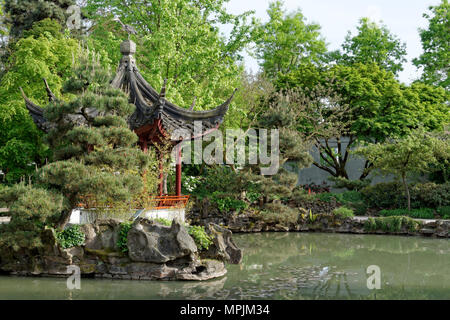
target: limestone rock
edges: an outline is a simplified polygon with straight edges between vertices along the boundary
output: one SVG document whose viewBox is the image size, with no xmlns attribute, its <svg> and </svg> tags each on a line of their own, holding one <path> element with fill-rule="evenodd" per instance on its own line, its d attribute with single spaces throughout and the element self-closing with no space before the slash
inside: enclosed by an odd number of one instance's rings
<svg viewBox="0 0 450 320">
<path fill-rule="evenodd" d="M 237 247 L 232 238 L 232 232 L 229 230 L 212 223 L 208 224 L 206 229 L 208 233 L 213 239 L 213 243 L 208 250 L 205 256 L 215 259 L 219 259 L 233 264 L 239 264 L 242 260 L 242 251 Z"/>
<path fill-rule="evenodd" d="M 118 250 L 117 244 L 119 235 L 121 221 L 116 219 L 102 219 L 97 221 L 93 224 L 87 224 L 82 226 L 82 231 L 86 234 L 85 243 L 85 247 L 89 249 L 100 250 Z"/>
<path fill-rule="evenodd" d="M 227 271 L 223 262 L 215 260 L 203 260 L 201 266 L 196 267 L 196 272 L 178 272 L 176 275 L 176 279 L 181 280 L 193 280 L 198 281 L 203 280 L 207 280 L 223 276 L 227 273 Z"/>
<path fill-rule="evenodd" d="M 141 262 L 163 263 L 181 258 L 190 256 L 193 253 L 197 252 L 197 248 L 195 242 L 184 227 L 179 222 L 174 220 L 171 227 L 169 227 L 144 219 L 138 219 L 132 226 L 128 234 L 128 238 L 127 243 L 129 251 L 129 256 L 132 261 Z"/>
</svg>

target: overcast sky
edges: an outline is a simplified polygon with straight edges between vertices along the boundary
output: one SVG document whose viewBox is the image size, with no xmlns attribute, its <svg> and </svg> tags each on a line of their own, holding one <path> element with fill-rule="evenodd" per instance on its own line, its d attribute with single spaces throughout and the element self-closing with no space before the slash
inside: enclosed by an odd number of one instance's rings
<svg viewBox="0 0 450 320">
<path fill-rule="evenodd" d="M 402 82 L 409 83 L 420 75 L 416 68 L 412 64 L 411 60 L 421 54 L 422 50 L 418 28 L 427 26 L 427 21 L 422 16 L 429 6 L 439 4 L 441 0 L 284 0 L 285 8 L 290 12 L 300 7 L 308 22 L 315 22 L 320 24 L 322 28 L 322 34 L 327 41 L 329 50 L 339 49 L 348 31 L 355 32 L 358 21 L 361 17 L 369 17 L 376 21 L 381 21 L 397 36 L 407 45 L 408 61 L 404 66 L 404 71 L 398 76 Z M 268 17 L 266 11 L 271 0 L 231 0 L 226 5 L 229 11 L 235 14 L 250 10 L 255 10 L 255 16 L 267 22 Z M 246 55 L 245 62 L 246 67 L 254 72 L 258 70 L 258 65 L 256 61 Z"/>
</svg>

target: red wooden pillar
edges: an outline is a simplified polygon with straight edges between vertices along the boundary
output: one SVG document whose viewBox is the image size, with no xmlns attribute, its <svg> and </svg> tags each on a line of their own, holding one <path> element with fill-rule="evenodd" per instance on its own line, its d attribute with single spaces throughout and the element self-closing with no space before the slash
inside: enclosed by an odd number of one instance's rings
<svg viewBox="0 0 450 320">
<path fill-rule="evenodd" d="M 160 181 L 159 190 L 159 195 L 161 196 L 163 195 L 164 181 L 163 164 L 163 157 L 162 153 L 160 153 L 159 158 L 159 168 L 160 172 L 159 177 Z"/>
<path fill-rule="evenodd" d="M 181 179 L 182 175 L 181 164 L 182 157 L 181 156 L 181 146 L 177 144 L 176 149 L 177 147 L 176 152 L 176 196 L 180 196 L 181 194 Z"/>
<path fill-rule="evenodd" d="M 142 145 L 141 147 L 144 152 L 147 152 L 148 148 L 148 143 L 146 139 L 142 141 Z"/>
</svg>

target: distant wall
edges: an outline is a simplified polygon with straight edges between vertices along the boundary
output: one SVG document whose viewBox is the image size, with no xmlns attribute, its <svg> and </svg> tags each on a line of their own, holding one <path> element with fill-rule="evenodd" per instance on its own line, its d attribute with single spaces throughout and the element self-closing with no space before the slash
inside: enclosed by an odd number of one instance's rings
<svg viewBox="0 0 450 320">
<path fill-rule="evenodd" d="M 327 172 L 312 165 L 309 168 L 299 169 L 294 168 L 294 163 L 287 163 L 286 169 L 292 172 L 298 171 L 298 185 L 302 185 L 314 183 L 315 184 L 323 184 L 324 182 L 329 185 L 333 185 L 333 183 L 327 179 L 332 176 Z M 347 172 L 350 180 L 354 180 L 359 179 L 364 167 L 365 159 L 354 155 L 350 155 L 346 165 Z M 389 174 L 389 176 L 375 175 L 371 174 L 367 177 L 372 180 L 372 184 L 391 181 L 395 178 Z M 312 148 L 311 154 L 316 161 L 319 162 L 320 156 L 317 148 Z M 346 137 L 341 138 L 344 151 L 344 153 L 348 145 L 349 138 Z M 328 142 L 331 147 L 337 148 L 337 145 L 335 141 Z"/>
</svg>

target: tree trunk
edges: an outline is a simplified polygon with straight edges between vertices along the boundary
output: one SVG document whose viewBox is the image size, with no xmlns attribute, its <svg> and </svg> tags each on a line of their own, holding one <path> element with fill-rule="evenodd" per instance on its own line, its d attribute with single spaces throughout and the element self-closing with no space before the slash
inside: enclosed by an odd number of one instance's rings
<svg viewBox="0 0 450 320">
<path fill-rule="evenodd" d="M 65 227 L 70 220 L 72 209 L 68 209 L 70 210 L 63 211 L 61 214 L 61 216 L 59 219 L 56 224 L 56 228 L 61 231 L 64 230 Z"/>
<path fill-rule="evenodd" d="M 410 194 L 408 186 L 406 179 L 406 174 L 404 173 L 402 173 L 402 179 L 406 194 L 407 198 L 408 211 L 412 210 L 411 209 L 411 205 Z"/>
<path fill-rule="evenodd" d="M 168 174 L 166 173 L 164 173 L 163 176 L 163 192 L 164 194 L 168 194 L 167 179 Z"/>
</svg>

